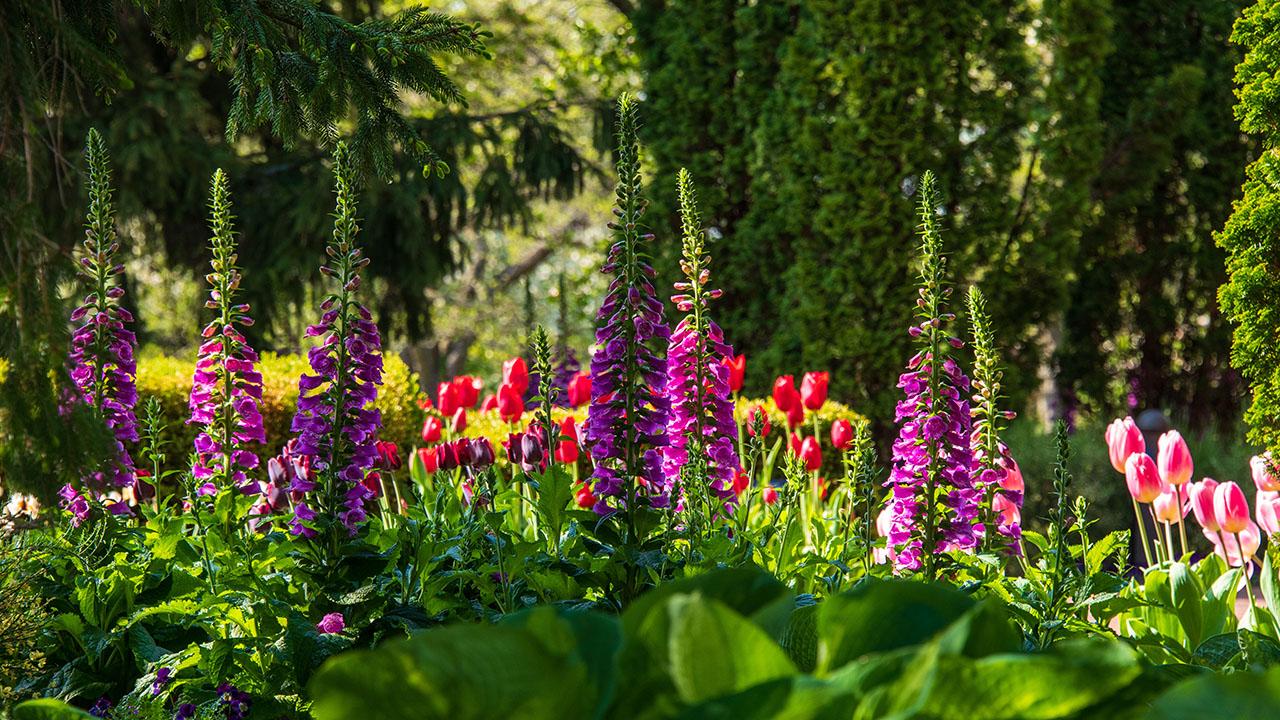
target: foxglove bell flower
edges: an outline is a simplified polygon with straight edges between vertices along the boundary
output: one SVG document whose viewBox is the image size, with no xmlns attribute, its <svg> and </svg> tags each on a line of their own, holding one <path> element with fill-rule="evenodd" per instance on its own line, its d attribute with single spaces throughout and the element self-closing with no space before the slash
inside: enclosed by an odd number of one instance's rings
<svg viewBox="0 0 1280 720">
<path fill-rule="evenodd" d="M 258 455 L 243 447 L 247 442 L 265 443 L 263 421 L 258 406 L 262 398 L 262 377 L 255 367 L 258 356 L 238 328 L 252 326 L 248 304 L 237 304 L 235 299 L 242 277 L 236 265 L 236 251 L 227 178 L 219 168 L 214 175 L 211 188 L 212 271 L 205 277 L 212 289 L 205 306 L 218 314 L 203 330 L 189 401 L 190 416 L 186 423 L 201 426 L 194 442 L 196 462 L 192 469 L 193 477 L 202 488 L 235 488 L 247 494 L 257 492 L 259 486 L 247 476 L 260 465 Z"/>
<path fill-rule="evenodd" d="M 934 577 L 936 553 L 951 549 L 974 550 L 978 541 L 975 530 L 980 510 L 980 492 L 975 485 L 976 466 L 971 448 L 972 424 L 969 400 L 970 382 L 954 359 L 946 356 L 952 340 L 941 331 L 944 323 L 955 318 L 943 309 L 951 290 L 944 285 L 945 264 L 936 218 L 938 198 L 932 173 L 925 173 L 921 187 L 922 265 L 918 325 L 912 330 L 921 350 L 910 360 L 898 383 L 906 398 L 897 405 L 896 420 L 901 426 L 892 450 L 893 467 L 886 485 L 892 488 L 891 506 L 893 510 L 889 541 L 896 554 L 894 561 L 898 571 L 924 569 L 928 577 Z"/>
<path fill-rule="evenodd" d="M 115 234 L 110 171 L 104 143 L 96 130 L 90 130 L 86 147 L 89 176 L 89 207 L 86 224 L 86 235 L 78 261 L 78 275 L 90 290 L 69 317 L 78 326 L 73 330 L 68 358 L 71 378 L 79 400 L 98 410 L 115 438 L 115 456 L 108 474 L 114 486 L 123 487 L 134 483 L 134 463 L 123 443 L 138 441 L 137 421 L 134 409 L 137 402 L 135 349 L 136 337 L 128 328 L 134 317 L 120 303 L 125 291 L 118 280 L 124 269 L 116 257 L 119 247 Z"/>
<path fill-rule="evenodd" d="M 337 518 L 353 536 L 366 517 L 364 503 L 374 495 L 361 482 L 378 460 L 377 442 L 381 419 L 380 411 L 372 407 L 382 381 L 383 365 L 380 335 L 369 310 L 355 299 L 361 283 L 359 270 L 369 263 L 355 243 L 358 230 L 355 198 L 348 149 L 340 142 L 334 156 L 337 205 L 334 232 L 328 248 L 329 263 L 321 268 L 322 273 L 336 280 L 339 289 L 322 301 L 320 322 L 307 328 L 307 336 L 321 339 L 308 353 L 311 371 L 300 377 L 297 411 L 292 426 L 298 441 L 295 452 L 312 457 L 311 469 L 321 480 L 315 503 L 325 523 Z"/>
<path fill-rule="evenodd" d="M 1011 418 L 1013 413 L 999 410 L 1002 373 L 984 297 L 977 286 L 971 286 L 967 297 L 975 359 L 971 415 L 973 431 L 971 444 L 977 477 L 976 485 L 985 509 L 983 521 L 983 543 L 990 549 L 999 538 L 1008 554 L 1018 555 L 1021 551 L 1021 511 L 1024 489 L 1022 474 L 1018 465 L 1000 436 L 1003 422 Z M 925 329 L 923 325 L 915 327 L 918 337 L 924 337 Z M 952 339 L 948 344 L 955 347 L 960 341 Z"/>
<path fill-rule="evenodd" d="M 667 401 L 661 390 L 666 386 L 666 361 L 660 354 L 670 335 L 653 282 L 655 274 L 643 250 L 653 237 L 640 229 L 645 202 L 640 195 L 641 183 L 636 135 L 636 102 L 626 94 L 618 102 L 619 131 L 616 161 L 619 180 L 616 192 L 616 221 L 610 224 L 614 239 L 602 271 L 612 276 L 604 301 L 597 314 L 596 350 L 591 363 L 591 402 L 583 433 L 595 465 L 591 489 L 598 499 L 594 509 L 602 515 L 644 500 L 655 506 L 667 505 L 660 451 L 665 443 Z"/>
</svg>

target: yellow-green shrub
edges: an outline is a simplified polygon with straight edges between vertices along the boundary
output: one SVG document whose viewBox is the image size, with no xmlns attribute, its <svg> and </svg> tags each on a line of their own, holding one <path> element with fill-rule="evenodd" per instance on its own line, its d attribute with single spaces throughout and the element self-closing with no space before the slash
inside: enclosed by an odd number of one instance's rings
<svg viewBox="0 0 1280 720">
<path fill-rule="evenodd" d="M 170 464 L 190 453 L 196 432 L 195 426 L 185 424 L 189 416 L 188 405 L 195 359 L 160 355 L 144 355 L 138 362 L 137 386 L 140 397 L 154 396 L 160 401 L 168 428 L 165 436 L 170 442 L 168 451 Z M 298 377 L 309 369 L 305 355 L 282 355 L 264 353 L 258 366 L 263 376 L 263 399 L 260 406 L 267 438 L 266 448 L 256 448 L 264 459 L 279 452 L 281 447 L 292 437 L 290 427 L 296 407 Z M 384 358 L 384 375 L 376 405 L 382 412 L 383 428 L 381 436 L 405 446 L 412 444 L 419 436 L 423 414 L 418 402 L 423 398 L 416 375 L 396 356 L 388 354 Z"/>
</svg>

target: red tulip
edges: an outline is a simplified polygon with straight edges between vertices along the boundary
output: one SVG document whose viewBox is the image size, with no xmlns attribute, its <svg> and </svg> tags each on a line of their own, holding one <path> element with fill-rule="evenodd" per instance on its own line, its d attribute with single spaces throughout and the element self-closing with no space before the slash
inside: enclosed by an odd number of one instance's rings
<svg viewBox="0 0 1280 720">
<path fill-rule="evenodd" d="M 1162 434 L 1158 441 L 1157 463 L 1160 474 L 1164 481 L 1172 485 L 1180 486 L 1190 481 L 1193 471 L 1193 461 L 1188 447 L 1184 439 L 1175 429 Z"/>
<path fill-rule="evenodd" d="M 516 357 L 503 363 L 503 384 L 512 386 L 522 398 L 529 386 L 529 373 L 525 360 L 521 357 Z"/>
<path fill-rule="evenodd" d="M 591 376 L 589 372 L 584 371 L 575 374 L 568 384 L 567 391 L 569 406 L 575 408 L 580 407 L 590 402 L 591 396 Z"/>
<path fill-rule="evenodd" d="M 589 485 L 585 484 L 575 492 L 575 499 L 579 508 L 586 509 L 591 508 L 597 501 Z"/>
<path fill-rule="evenodd" d="M 452 383 L 457 390 L 457 397 L 460 406 L 464 408 L 473 408 L 479 400 L 479 396 L 483 386 L 483 381 L 479 378 L 471 376 L 463 375 L 454 378 Z"/>
<path fill-rule="evenodd" d="M 776 503 L 778 499 L 777 490 L 772 486 L 766 486 L 762 491 L 762 500 L 768 505 L 772 505 Z"/>
<path fill-rule="evenodd" d="M 364 487 L 376 496 L 380 495 L 381 483 L 380 473 L 373 471 L 367 474 L 365 478 L 361 483 Z"/>
<path fill-rule="evenodd" d="M 724 359 L 724 363 L 728 369 L 728 382 L 731 393 L 739 393 L 743 387 L 745 375 L 745 356 L 740 354 L 735 357 Z"/>
<path fill-rule="evenodd" d="M 496 394 L 492 393 L 486 396 L 481 406 L 481 412 L 485 413 L 498 410 L 498 402 Z"/>
<path fill-rule="evenodd" d="M 1218 483 L 1211 478 L 1206 478 L 1202 481 L 1190 483 L 1187 487 L 1191 509 L 1200 525 L 1207 531 L 1215 533 L 1221 529 L 1217 521 L 1214 509 L 1214 496 Z"/>
<path fill-rule="evenodd" d="M 839 450 L 846 450 L 852 445 L 853 439 L 853 430 L 850 421 L 843 419 L 838 419 L 832 423 L 831 430 L 831 440 L 833 447 Z"/>
<path fill-rule="evenodd" d="M 771 429 L 771 425 L 769 416 L 763 405 L 757 404 L 748 411 L 747 422 L 747 430 L 750 435 L 755 436 L 756 432 L 757 422 L 760 423 L 760 436 L 763 437 L 768 435 Z M 761 418 L 758 422 L 757 418 Z"/>
<path fill-rule="evenodd" d="M 446 417 L 451 417 L 460 405 L 460 400 L 457 386 L 452 382 L 443 382 L 438 385 L 437 408 L 442 415 Z"/>
<path fill-rule="evenodd" d="M 1145 441 L 1140 430 L 1130 416 L 1122 420 L 1116 419 L 1107 429 L 1105 435 L 1111 463 L 1118 472 L 1124 473 L 1126 460 L 1134 453 L 1145 453 Z"/>
<path fill-rule="evenodd" d="M 427 473 L 435 473 L 438 469 L 438 460 L 435 448 L 418 448 L 417 453 Z"/>
<path fill-rule="evenodd" d="M 463 432 L 467 425 L 467 415 L 465 407 L 459 407 L 452 416 L 450 425 L 451 431 L 455 434 L 459 434 Z"/>
<path fill-rule="evenodd" d="M 1252 477 L 1258 490 L 1271 492 L 1280 491 L 1280 481 L 1272 471 L 1272 464 L 1270 451 L 1261 455 L 1255 456 L 1250 460 Z"/>
<path fill-rule="evenodd" d="M 441 420 L 437 417 L 433 415 L 426 418 L 423 425 L 421 433 L 422 440 L 427 443 L 433 443 L 438 442 L 441 438 L 443 427 Z"/>
<path fill-rule="evenodd" d="M 742 468 L 738 468 L 735 472 L 732 482 L 732 488 L 736 496 L 740 495 L 751 485 L 750 476 Z"/>
<path fill-rule="evenodd" d="M 788 427 L 793 429 L 799 427 L 803 424 L 805 412 L 804 407 L 797 397 L 786 411 L 786 419 Z"/>
<path fill-rule="evenodd" d="M 1126 462 L 1125 469 L 1126 481 L 1131 496 L 1140 503 L 1151 503 L 1165 488 L 1165 484 L 1160 477 L 1155 463 L 1147 454 L 1139 452 L 1130 455 Z"/>
<path fill-rule="evenodd" d="M 799 404 L 800 400 L 800 396 L 795 387 L 793 376 L 787 375 L 777 377 L 773 386 L 772 396 L 776 405 L 780 411 L 785 412 L 794 404 Z"/>
<path fill-rule="evenodd" d="M 398 470 L 402 464 L 398 451 L 398 446 L 393 441 L 376 441 L 375 446 L 379 456 L 379 467 L 389 470 Z"/>
<path fill-rule="evenodd" d="M 818 470 L 822 464 L 822 457 L 820 447 L 816 438 L 810 437 L 806 437 L 803 441 L 799 452 L 799 456 L 805 463 L 807 469 L 811 472 Z"/>
<path fill-rule="evenodd" d="M 556 461 L 565 464 L 575 463 L 579 459 L 580 451 L 574 416 L 567 416 L 560 423 L 559 431 L 562 438 L 557 447 L 555 454 Z"/>
<path fill-rule="evenodd" d="M 433 408 L 433 404 L 430 398 L 424 396 L 419 402 L 419 407 L 423 410 L 429 410 Z"/>
<path fill-rule="evenodd" d="M 809 372 L 804 375 L 800 391 L 802 402 L 805 408 L 815 411 L 821 408 L 827 399 L 829 378 L 829 372 Z"/>
<path fill-rule="evenodd" d="M 524 413 L 524 403 L 522 397 L 522 392 L 512 385 L 504 383 L 500 388 L 497 397 L 497 405 L 500 416 L 505 423 L 516 423 Z"/>
<path fill-rule="evenodd" d="M 1218 524 L 1225 533 L 1239 533 L 1246 529 L 1251 522 L 1247 500 L 1243 492 L 1235 482 L 1229 481 L 1218 484 L 1214 492 L 1214 515 Z"/>
<path fill-rule="evenodd" d="M 799 455 L 803 442 L 801 435 L 797 432 L 791 434 L 788 438 L 788 449 L 792 454 Z"/>
</svg>

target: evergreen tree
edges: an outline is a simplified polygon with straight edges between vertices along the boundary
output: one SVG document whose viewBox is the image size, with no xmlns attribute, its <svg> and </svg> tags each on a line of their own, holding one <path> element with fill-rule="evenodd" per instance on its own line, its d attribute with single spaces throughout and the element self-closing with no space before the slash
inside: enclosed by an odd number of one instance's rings
<svg viewBox="0 0 1280 720">
<path fill-rule="evenodd" d="M 1238 103 L 1235 110 L 1242 130 L 1259 138 L 1263 151 L 1248 168 L 1242 198 L 1235 204 L 1231 216 L 1216 239 L 1228 256 L 1229 281 L 1220 288 L 1221 309 L 1234 326 L 1232 351 L 1234 364 L 1250 382 L 1253 399 L 1245 417 L 1251 427 L 1249 440 L 1266 446 L 1274 457 L 1280 457 L 1280 333 L 1280 274 L 1275 266 L 1280 253 L 1280 98 L 1274 90 L 1276 77 L 1280 70 L 1280 55 L 1274 41 L 1280 34 L 1280 1 L 1261 0 L 1246 10 L 1235 26 L 1232 39 L 1246 50 L 1236 72 Z"/>
</svg>

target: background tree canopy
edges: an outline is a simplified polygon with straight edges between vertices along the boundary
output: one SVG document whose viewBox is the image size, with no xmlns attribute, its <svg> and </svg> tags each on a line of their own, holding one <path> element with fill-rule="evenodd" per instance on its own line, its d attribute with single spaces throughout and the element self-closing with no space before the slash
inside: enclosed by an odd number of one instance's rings
<svg viewBox="0 0 1280 720">
<path fill-rule="evenodd" d="M 170 352 L 188 349 L 207 237 L 204 192 L 215 167 L 230 176 L 260 348 L 296 350 L 313 296 L 314 269 L 328 231 L 327 147 L 348 136 L 366 175 L 361 207 L 378 319 L 391 344 L 428 382 L 467 369 L 482 373 L 521 348 L 531 320 L 553 327 L 562 346 L 585 353 L 598 297 L 612 100 L 623 89 L 638 89 L 645 105 L 642 134 L 663 278 L 676 278 L 675 171 L 686 165 L 697 183 L 725 296 L 719 309 L 728 338 L 748 357 L 748 391 L 761 393 L 775 374 L 828 368 L 834 394 L 881 422 L 892 418 L 896 377 L 909 354 L 913 193 L 923 170 L 935 170 L 944 194 L 953 267 L 962 284 L 982 283 L 1010 370 L 1007 386 L 1017 407 L 1038 406 L 1044 417 L 1158 406 L 1200 429 L 1237 421 L 1244 389 L 1228 365 L 1229 334 L 1215 299 L 1226 261 L 1211 234 L 1223 225 L 1253 149 L 1231 117 L 1233 71 L 1243 52 L 1228 39 L 1244 1 L 1049 0 L 899 3 L 889 0 L 544 0 L 483 0 L 426 9 L 412 2 L 22 0 L 0 8 L 0 230 L 3 234 L 0 355 L 8 359 L 0 399 L 4 437 L 48 440 L 0 443 L 7 473 L 74 461 L 75 431 L 47 424 L 65 341 L 66 262 L 83 213 L 79 149 L 88 127 L 100 127 L 113 156 L 131 302 L 139 303 L 142 341 Z"/>
</svg>

